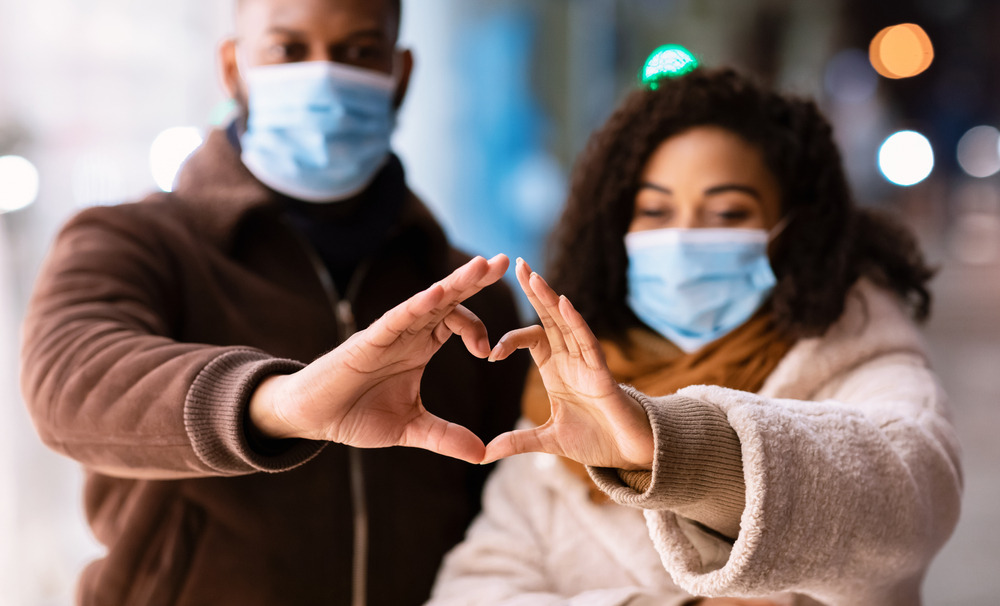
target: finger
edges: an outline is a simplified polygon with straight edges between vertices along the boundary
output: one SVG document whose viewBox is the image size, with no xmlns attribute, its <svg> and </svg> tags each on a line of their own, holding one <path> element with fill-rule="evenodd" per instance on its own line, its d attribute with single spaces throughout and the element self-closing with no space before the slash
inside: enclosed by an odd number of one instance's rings
<svg viewBox="0 0 1000 606">
<path fill-rule="evenodd" d="M 463 426 L 448 422 L 426 411 L 409 423 L 404 431 L 399 445 L 425 449 L 446 456 L 477 464 L 481 462 L 486 453 L 484 443 L 472 432 Z"/>
<path fill-rule="evenodd" d="M 532 272 L 530 267 L 526 262 L 519 258 L 516 274 L 520 285 L 539 318 L 542 326 L 546 332 L 552 353 L 558 353 L 566 350 L 566 343 L 563 334 L 558 328 L 546 306 L 538 297 L 531 284 L 537 273 Z"/>
<path fill-rule="evenodd" d="M 532 428 L 534 429 L 518 430 L 504 433 L 493 439 L 486 447 L 482 464 L 488 464 L 507 457 L 530 452 L 548 452 L 544 438 L 544 431 L 540 428 Z"/>
<path fill-rule="evenodd" d="M 481 257 L 476 257 L 438 283 L 444 290 L 444 295 L 436 307 L 426 318 L 426 324 L 417 324 L 412 328 L 418 332 L 429 324 L 435 326 L 451 313 L 459 304 L 476 294 L 484 288 L 500 280 L 505 273 L 509 265 L 509 259 L 501 253 L 488 261 Z"/>
<path fill-rule="evenodd" d="M 378 347 L 386 347 L 398 339 L 401 334 L 407 331 L 412 331 L 414 326 L 426 324 L 425 319 L 439 304 L 444 295 L 444 290 L 440 285 L 436 284 L 426 290 L 419 293 L 388 311 L 365 331 L 368 337 L 369 342 Z"/>
<path fill-rule="evenodd" d="M 456 275 L 462 268 L 440 282 L 445 291 L 445 296 L 441 304 L 458 304 L 477 293 L 484 288 L 500 280 L 506 272 L 509 266 L 509 258 L 501 253 L 488 261 L 481 257 L 475 258 L 463 267 L 469 267 L 468 273 Z"/>
<path fill-rule="evenodd" d="M 519 257 L 516 262 L 515 273 L 518 282 L 530 303 L 540 317 L 544 311 L 544 307 L 538 299 L 529 285 L 529 279 L 533 271 L 528 263 Z"/>
<path fill-rule="evenodd" d="M 469 352 L 480 358 L 486 358 L 491 354 L 487 330 L 482 321 L 473 313 L 462 305 L 458 305 L 444 320 L 442 324 L 452 333 L 460 336 Z"/>
<path fill-rule="evenodd" d="M 506 269 L 508 262 L 505 256 L 499 255 L 488 262 L 481 257 L 474 258 L 441 281 L 389 311 L 378 321 L 372 325 L 369 336 L 370 342 L 379 347 L 386 347 L 398 339 L 403 333 L 416 334 L 431 324 L 436 325 L 457 306 L 456 297 L 465 292 L 478 290 L 501 277 Z"/>
<path fill-rule="evenodd" d="M 586 364 L 591 368 L 599 368 L 606 367 L 606 361 L 603 351 L 598 340 L 582 316 L 575 308 L 569 298 L 563 297 L 560 303 L 560 310 L 572 332 L 576 341 L 579 345 L 581 354 Z"/>
<path fill-rule="evenodd" d="M 560 298 L 538 273 L 533 273 L 530 278 L 529 284 L 548 314 L 553 327 L 553 331 L 557 331 L 570 355 L 576 357 L 580 356 L 580 349 L 571 330 L 562 315 L 559 309 Z"/>
<path fill-rule="evenodd" d="M 536 325 L 514 330 L 504 335 L 490 353 L 489 361 L 494 362 L 506 359 L 515 351 L 519 349 L 530 349 L 537 366 L 541 365 L 550 355 L 550 350 L 545 331 L 541 326 Z"/>
</svg>

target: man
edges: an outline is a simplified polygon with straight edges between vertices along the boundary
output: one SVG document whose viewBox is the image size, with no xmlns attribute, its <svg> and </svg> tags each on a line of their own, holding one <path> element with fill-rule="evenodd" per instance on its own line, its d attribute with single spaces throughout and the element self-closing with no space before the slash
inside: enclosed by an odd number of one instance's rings
<svg viewBox="0 0 1000 606">
<path fill-rule="evenodd" d="M 185 165 L 173 193 L 153 195 L 139 204 L 90 209 L 71 220 L 59 236 L 39 277 L 24 328 L 22 386 L 38 431 L 50 447 L 81 462 L 88 471 L 85 502 L 89 522 L 108 555 L 88 567 L 80 581 L 80 604 L 260 604 L 419 604 L 428 597 L 439 562 L 477 512 L 486 470 L 434 452 L 478 463 L 486 456 L 483 441 L 511 428 L 516 418 L 526 361 L 489 365 L 486 326 L 498 335 L 518 326 L 510 291 L 496 283 L 507 268 L 507 258 L 470 260 L 450 247 L 431 216 L 406 188 L 402 167 L 388 148 L 396 109 L 404 99 L 413 59 L 395 48 L 400 12 L 398 0 L 241 0 L 236 37 L 219 48 L 224 82 L 244 112 L 228 130 L 214 132 Z"/>
</svg>

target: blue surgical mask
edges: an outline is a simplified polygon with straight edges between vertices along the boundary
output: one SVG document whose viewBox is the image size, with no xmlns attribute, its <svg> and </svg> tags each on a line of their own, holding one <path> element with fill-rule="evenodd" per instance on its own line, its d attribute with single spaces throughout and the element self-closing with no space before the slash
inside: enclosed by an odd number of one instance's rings
<svg viewBox="0 0 1000 606">
<path fill-rule="evenodd" d="M 628 303 L 638 318 L 689 354 L 725 335 L 748 320 L 764 303 L 777 282 L 767 257 L 768 232 L 761 230 L 737 229 L 660 229 L 626 234 L 625 242 L 629 260 L 628 281 Z"/>
<path fill-rule="evenodd" d="M 396 88 L 396 78 L 379 72 L 330 62 L 305 62 L 256 67 L 242 70 L 249 94 L 249 113 L 247 131 L 241 138 L 242 161 L 251 173 L 265 185 L 288 196 L 311 202 L 331 202 L 347 199 L 361 192 L 370 184 L 389 158 L 391 136 L 396 124 L 393 98 Z"/>
</svg>

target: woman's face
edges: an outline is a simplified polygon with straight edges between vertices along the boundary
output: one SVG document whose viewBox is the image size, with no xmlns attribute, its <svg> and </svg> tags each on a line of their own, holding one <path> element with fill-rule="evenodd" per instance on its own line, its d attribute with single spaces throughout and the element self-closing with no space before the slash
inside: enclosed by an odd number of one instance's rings
<svg viewBox="0 0 1000 606">
<path fill-rule="evenodd" d="M 766 166 L 759 150 L 734 133 L 719 127 L 706 126 L 692 128 L 666 140 L 655 150 L 643 171 L 629 232 L 668 228 L 721 228 L 770 229 L 780 221 L 780 188 L 773 174 Z"/>
</svg>

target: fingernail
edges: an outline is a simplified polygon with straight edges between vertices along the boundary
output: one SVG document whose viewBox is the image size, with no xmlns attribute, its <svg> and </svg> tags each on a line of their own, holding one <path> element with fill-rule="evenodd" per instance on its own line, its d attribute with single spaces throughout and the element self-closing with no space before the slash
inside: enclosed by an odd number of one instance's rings
<svg viewBox="0 0 1000 606">
<path fill-rule="evenodd" d="M 520 265 L 524 263 L 524 262 L 523 258 L 519 257 L 517 257 L 516 262 L 517 265 Z"/>
</svg>

